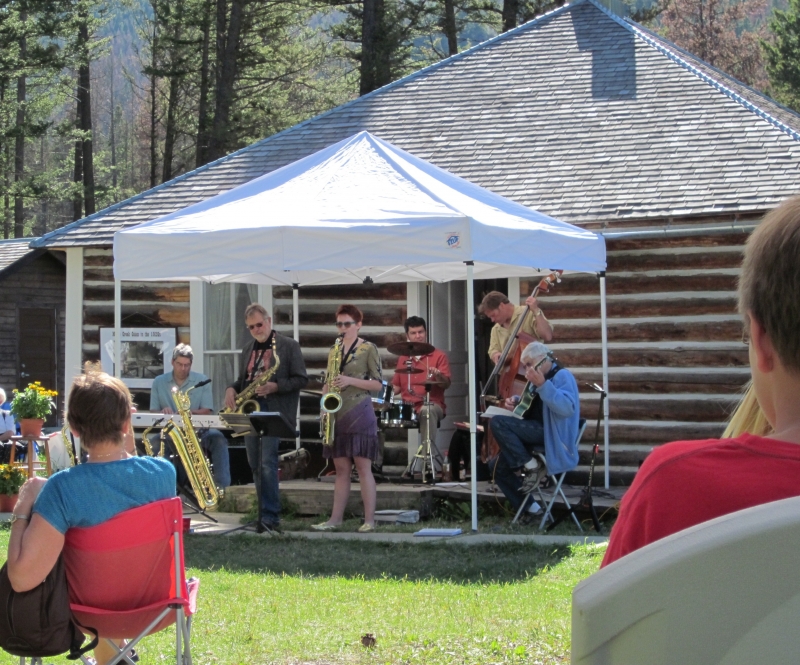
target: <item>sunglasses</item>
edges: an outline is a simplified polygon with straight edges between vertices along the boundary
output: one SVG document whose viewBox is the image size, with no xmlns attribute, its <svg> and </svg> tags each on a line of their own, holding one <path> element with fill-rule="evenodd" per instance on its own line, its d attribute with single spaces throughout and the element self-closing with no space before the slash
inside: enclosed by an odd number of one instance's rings
<svg viewBox="0 0 800 665">
<path fill-rule="evenodd" d="M 336 325 L 337 328 L 348 328 L 357 323 L 353 321 L 337 321 L 335 325 Z"/>
<path fill-rule="evenodd" d="M 248 329 L 251 331 L 258 328 L 262 328 L 264 326 L 264 322 L 261 322 L 250 325 L 247 325 Z"/>
</svg>

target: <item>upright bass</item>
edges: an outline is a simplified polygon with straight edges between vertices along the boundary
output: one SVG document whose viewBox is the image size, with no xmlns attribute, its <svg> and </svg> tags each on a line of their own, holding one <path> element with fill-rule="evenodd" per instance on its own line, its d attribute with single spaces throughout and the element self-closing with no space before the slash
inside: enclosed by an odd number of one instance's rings
<svg viewBox="0 0 800 665">
<path fill-rule="evenodd" d="M 488 402 L 500 403 L 512 396 L 521 394 L 527 381 L 524 375 L 519 373 L 521 354 L 523 349 L 530 343 L 537 340 L 521 330 L 527 318 L 532 313 L 529 306 L 518 320 L 510 335 L 500 356 L 481 393 L 481 407 L 484 411 Z M 535 298 L 541 292 L 548 292 L 553 284 L 559 283 L 564 270 L 556 270 L 542 278 L 533 289 L 530 297 Z M 488 427 L 483 438 L 481 453 L 481 458 L 485 463 L 499 453 L 499 448 Z M 497 388 L 494 395 L 488 394 L 496 378 Z"/>
</svg>

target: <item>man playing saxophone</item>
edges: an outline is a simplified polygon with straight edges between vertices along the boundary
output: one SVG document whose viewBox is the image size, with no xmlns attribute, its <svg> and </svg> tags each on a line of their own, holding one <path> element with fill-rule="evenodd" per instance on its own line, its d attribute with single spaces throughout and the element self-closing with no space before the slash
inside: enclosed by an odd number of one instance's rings
<svg viewBox="0 0 800 665">
<path fill-rule="evenodd" d="M 296 422 L 299 391 L 307 385 L 308 378 L 300 346 L 296 341 L 272 330 L 270 315 L 263 306 L 254 302 L 245 309 L 245 323 L 253 339 L 243 346 L 240 362 L 238 380 L 226 389 L 225 408 L 236 410 L 236 396 L 276 364 L 280 360 L 279 366 L 269 380 L 255 390 L 255 397 L 262 411 L 278 411 L 290 422 Z M 275 437 L 248 436 L 244 437 L 248 461 L 253 473 L 256 490 L 260 494 L 261 513 L 259 517 L 263 526 L 274 531 L 279 530 L 280 518 L 280 502 L 278 476 L 278 457 L 279 439 Z"/>
</svg>

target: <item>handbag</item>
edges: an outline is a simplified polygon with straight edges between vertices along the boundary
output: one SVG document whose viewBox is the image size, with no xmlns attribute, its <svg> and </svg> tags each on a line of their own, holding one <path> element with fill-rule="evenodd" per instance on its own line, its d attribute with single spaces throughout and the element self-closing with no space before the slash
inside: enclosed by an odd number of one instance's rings
<svg viewBox="0 0 800 665">
<path fill-rule="evenodd" d="M 69 652 L 68 658 L 73 660 L 96 647 L 98 640 L 96 631 L 90 628 L 85 629 L 94 634 L 94 638 L 86 647 L 82 647 L 84 636 L 71 615 L 69 603 L 69 594 L 63 560 L 60 555 L 55 565 L 42 583 L 29 591 L 17 592 L 13 590 L 8 576 L 7 563 L 0 569 L 0 635 L 0 648 L 13 655 L 24 657 L 51 657 Z"/>
</svg>

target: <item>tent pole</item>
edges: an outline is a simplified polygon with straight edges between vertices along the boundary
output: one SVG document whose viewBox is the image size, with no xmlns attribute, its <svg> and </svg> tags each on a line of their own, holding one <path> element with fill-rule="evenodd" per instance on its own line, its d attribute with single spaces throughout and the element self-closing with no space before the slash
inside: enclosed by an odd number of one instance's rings
<svg viewBox="0 0 800 665">
<path fill-rule="evenodd" d="M 605 489 L 609 488 L 609 478 L 610 474 L 609 463 L 610 454 L 609 449 L 609 401 L 608 397 L 609 389 L 608 364 L 608 345 L 607 322 L 606 291 L 605 271 L 599 273 L 601 304 L 602 367 L 603 377 L 603 388 L 606 392 L 606 398 L 603 403 L 604 433 L 604 475 Z"/>
<path fill-rule="evenodd" d="M 114 289 L 114 325 L 115 329 L 114 336 L 114 375 L 117 379 L 121 377 L 121 301 L 121 280 L 115 278 Z"/>
<path fill-rule="evenodd" d="M 476 450 L 477 428 L 475 369 L 476 365 L 475 348 L 474 293 L 474 263 L 466 260 L 467 272 L 467 301 L 466 306 L 468 329 L 467 333 L 469 402 L 467 412 L 469 414 L 470 432 L 471 488 L 471 500 L 472 532 L 478 532 L 477 491 L 477 459 Z"/>
<path fill-rule="evenodd" d="M 292 283 L 293 295 L 293 332 L 294 340 L 299 343 L 300 336 L 299 331 L 299 283 Z M 298 430 L 299 432 L 300 414 L 300 402 L 298 402 L 296 417 L 296 422 L 298 425 Z M 296 439 L 296 450 L 299 450 L 301 446 L 301 438 L 299 435 Z"/>
</svg>

